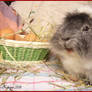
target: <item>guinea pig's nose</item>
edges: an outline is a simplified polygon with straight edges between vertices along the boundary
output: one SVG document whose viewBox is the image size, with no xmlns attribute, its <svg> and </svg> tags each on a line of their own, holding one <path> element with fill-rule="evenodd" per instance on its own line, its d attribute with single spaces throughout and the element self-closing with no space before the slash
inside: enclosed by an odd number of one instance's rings
<svg viewBox="0 0 92 92">
<path fill-rule="evenodd" d="M 62 40 L 67 41 L 71 39 L 68 37 L 63 37 Z"/>
</svg>

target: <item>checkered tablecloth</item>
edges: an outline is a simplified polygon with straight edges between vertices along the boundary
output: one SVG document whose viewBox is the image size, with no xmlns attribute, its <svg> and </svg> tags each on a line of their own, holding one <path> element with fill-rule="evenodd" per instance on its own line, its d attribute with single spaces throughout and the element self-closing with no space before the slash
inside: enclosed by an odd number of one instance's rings
<svg viewBox="0 0 92 92">
<path fill-rule="evenodd" d="M 91 88 L 87 89 L 86 87 L 86 89 L 82 87 L 74 87 L 75 84 L 62 79 L 56 76 L 55 72 L 54 72 L 56 68 L 56 64 L 51 65 L 50 68 L 49 66 L 48 68 L 45 64 L 36 64 L 36 69 L 37 67 L 38 72 L 29 73 L 27 72 L 22 75 L 21 78 L 17 79 L 19 80 L 14 80 L 14 75 L 9 77 L 6 82 L 6 83 L 1 85 L 0 87 L 0 91 L 6 90 L 21 91 L 61 91 L 65 90 L 63 91 L 79 90 L 92 90 Z M 5 75 L 4 75 L 0 78 L 0 82 L 1 82 L 3 77 L 5 77 Z M 51 67 L 52 66 L 52 69 Z"/>
</svg>

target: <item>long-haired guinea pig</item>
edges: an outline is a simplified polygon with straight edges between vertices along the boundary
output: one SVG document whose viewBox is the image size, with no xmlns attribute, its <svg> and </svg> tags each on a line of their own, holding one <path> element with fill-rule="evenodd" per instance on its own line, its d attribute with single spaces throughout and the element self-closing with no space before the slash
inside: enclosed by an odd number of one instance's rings
<svg viewBox="0 0 92 92">
<path fill-rule="evenodd" d="M 72 13 L 68 13 L 64 19 L 64 21 L 59 27 L 56 32 L 53 36 L 51 40 L 51 48 L 52 52 L 60 56 L 60 60 L 63 65 L 64 69 L 69 73 L 74 75 L 78 75 L 82 74 L 86 76 L 87 76 L 87 77 L 90 81 L 91 85 L 92 83 L 92 16 L 89 16 L 91 15 L 85 12 L 77 12 L 79 11 Z"/>
</svg>

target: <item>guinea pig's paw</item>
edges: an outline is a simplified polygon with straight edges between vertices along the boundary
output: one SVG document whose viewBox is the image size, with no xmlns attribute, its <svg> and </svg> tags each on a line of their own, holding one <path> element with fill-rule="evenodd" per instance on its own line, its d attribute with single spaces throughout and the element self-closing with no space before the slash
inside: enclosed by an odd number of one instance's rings
<svg viewBox="0 0 92 92">
<path fill-rule="evenodd" d="M 80 79 L 78 77 L 74 75 L 70 75 L 69 77 L 72 81 L 76 82 Z"/>
</svg>

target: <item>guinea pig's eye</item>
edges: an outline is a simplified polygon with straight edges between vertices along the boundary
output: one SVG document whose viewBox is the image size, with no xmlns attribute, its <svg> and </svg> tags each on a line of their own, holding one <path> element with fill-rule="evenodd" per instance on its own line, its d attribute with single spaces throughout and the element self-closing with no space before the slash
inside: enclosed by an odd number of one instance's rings
<svg viewBox="0 0 92 92">
<path fill-rule="evenodd" d="M 89 26 L 87 25 L 83 27 L 82 30 L 83 31 L 88 31 L 89 30 Z"/>
</svg>

